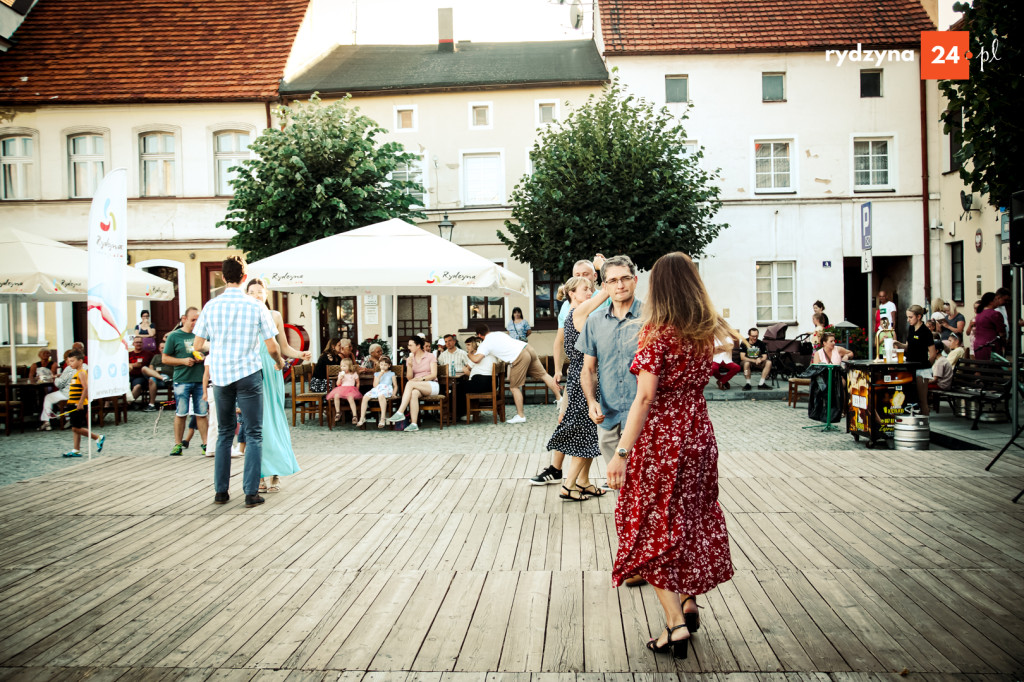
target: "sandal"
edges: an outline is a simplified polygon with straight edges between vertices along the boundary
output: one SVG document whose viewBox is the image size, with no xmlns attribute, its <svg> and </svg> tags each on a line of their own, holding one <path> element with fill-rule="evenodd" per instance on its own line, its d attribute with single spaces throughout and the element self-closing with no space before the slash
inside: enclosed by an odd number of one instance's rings
<svg viewBox="0 0 1024 682">
<path fill-rule="evenodd" d="M 570 489 L 565 486 L 561 486 L 561 489 L 565 491 L 565 494 L 559 494 L 559 498 L 565 501 L 575 501 L 580 502 L 590 498 L 582 489 L 576 488 Z M 572 495 L 576 492 L 576 496 Z"/>
<path fill-rule="evenodd" d="M 686 627 L 684 624 L 673 627 L 666 626 L 667 638 L 666 643 L 660 647 L 657 643 L 657 638 L 653 638 L 647 642 L 646 646 L 651 651 L 655 653 L 667 653 L 671 651 L 674 658 L 686 660 L 689 640 L 689 636 L 683 639 L 676 640 L 672 640 L 672 633 L 676 630 Z"/>
<path fill-rule="evenodd" d="M 604 496 L 609 491 L 600 489 L 594 484 L 590 484 L 579 489 L 582 491 L 582 492 L 592 497 L 597 497 Z"/>
<path fill-rule="evenodd" d="M 273 475 L 270 482 L 265 492 L 272 493 L 280 492 L 280 480 L 278 475 Z"/>
<path fill-rule="evenodd" d="M 266 493 L 268 490 L 267 485 L 265 479 L 261 478 L 258 490 L 259 493 Z"/>
<path fill-rule="evenodd" d="M 695 633 L 700 627 L 699 611 L 689 612 L 684 611 L 683 616 L 684 614 L 685 625 L 691 634 Z M 693 601 L 696 606 L 697 604 L 694 596 L 689 596 L 681 602 L 681 606 L 685 608 L 686 602 Z"/>
</svg>

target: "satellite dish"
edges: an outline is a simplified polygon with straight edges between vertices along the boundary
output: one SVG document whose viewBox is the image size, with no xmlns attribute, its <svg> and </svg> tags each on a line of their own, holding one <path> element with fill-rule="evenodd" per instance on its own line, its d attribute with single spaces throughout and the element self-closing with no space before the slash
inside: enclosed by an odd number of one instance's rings
<svg viewBox="0 0 1024 682">
<path fill-rule="evenodd" d="M 583 22 L 583 11 L 579 0 L 574 0 L 570 8 L 570 24 L 573 29 L 581 29 Z"/>
</svg>

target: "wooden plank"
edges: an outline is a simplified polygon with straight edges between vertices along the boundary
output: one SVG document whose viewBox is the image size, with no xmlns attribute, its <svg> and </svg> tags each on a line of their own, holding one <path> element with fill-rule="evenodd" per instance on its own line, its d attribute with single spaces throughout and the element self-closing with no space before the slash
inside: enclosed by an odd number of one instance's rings
<svg viewBox="0 0 1024 682">
<path fill-rule="evenodd" d="M 565 572 L 557 571 L 552 573 L 551 596 L 548 611 L 548 624 L 545 636 L 544 654 L 541 668 L 541 672 L 555 672 L 568 671 L 579 672 L 584 670 L 584 662 L 582 622 L 579 615 L 582 604 L 582 575 L 578 572 Z"/>
<path fill-rule="evenodd" d="M 603 672 L 627 671 L 629 663 L 623 634 L 622 615 L 619 609 L 619 603 L 612 590 L 610 573 L 590 571 L 583 573 L 583 635 L 584 663 L 586 671 Z"/>
<path fill-rule="evenodd" d="M 492 571 L 488 573 L 455 667 L 456 671 L 492 671 L 497 669 L 499 663 L 519 577 L 518 572 L 498 572 Z"/>
<path fill-rule="evenodd" d="M 390 636 L 384 639 L 369 667 L 373 670 L 407 670 L 411 669 L 421 644 L 426 637 L 435 615 L 438 611 L 452 583 L 454 575 L 450 573 L 425 573 L 420 581 L 404 609 L 399 613 Z"/>
<path fill-rule="evenodd" d="M 454 669 L 473 616 L 473 612 L 479 600 L 487 574 L 482 572 L 460 572 L 455 574 L 449 589 L 436 613 L 413 663 L 411 669 L 419 671 L 449 671 Z"/>
<path fill-rule="evenodd" d="M 515 595 L 512 603 L 505 640 L 497 667 L 498 671 L 508 672 L 537 670 L 541 667 L 544 649 L 544 638 L 551 584 L 551 573 L 537 571 L 520 573 Z"/>
</svg>

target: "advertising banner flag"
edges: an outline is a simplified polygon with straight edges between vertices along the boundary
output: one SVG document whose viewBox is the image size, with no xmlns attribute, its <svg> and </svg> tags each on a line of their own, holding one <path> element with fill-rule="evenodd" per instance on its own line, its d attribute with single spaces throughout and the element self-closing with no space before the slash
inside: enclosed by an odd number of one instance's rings
<svg viewBox="0 0 1024 682">
<path fill-rule="evenodd" d="M 126 271 L 127 241 L 127 173 L 125 168 L 114 170 L 103 178 L 96 189 L 89 213 L 89 236 L 87 249 L 89 262 L 87 315 L 88 323 L 88 389 L 90 401 L 126 393 L 129 389 L 128 362 L 128 332 Z"/>
</svg>

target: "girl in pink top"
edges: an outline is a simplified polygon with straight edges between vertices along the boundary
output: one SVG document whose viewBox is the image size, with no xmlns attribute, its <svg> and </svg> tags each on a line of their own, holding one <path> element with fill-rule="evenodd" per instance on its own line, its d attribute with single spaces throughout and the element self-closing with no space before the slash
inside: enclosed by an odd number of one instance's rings
<svg viewBox="0 0 1024 682">
<path fill-rule="evenodd" d="M 407 379 L 401 403 L 388 421 L 399 422 L 404 418 L 404 412 L 407 406 L 410 410 L 411 422 L 404 431 L 418 431 L 419 398 L 438 395 L 439 391 L 437 359 L 428 349 L 427 342 L 422 337 L 414 336 L 408 342 L 409 357 L 406 362 L 406 375 Z"/>
<path fill-rule="evenodd" d="M 336 416 L 335 425 L 341 420 L 340 407 L 340 401 L 343 397 L 348 401 L 352 414 L 352 423 L 358 423 L 358 411 L 355 400 L 361 399 L 362 395 L 359 390 L 359 376 L 352 359 L 346 358 L 340 362 L 341 371 L 338 376 L 337 385 L 326 397 L 334 400 Z"/>
</svg>

